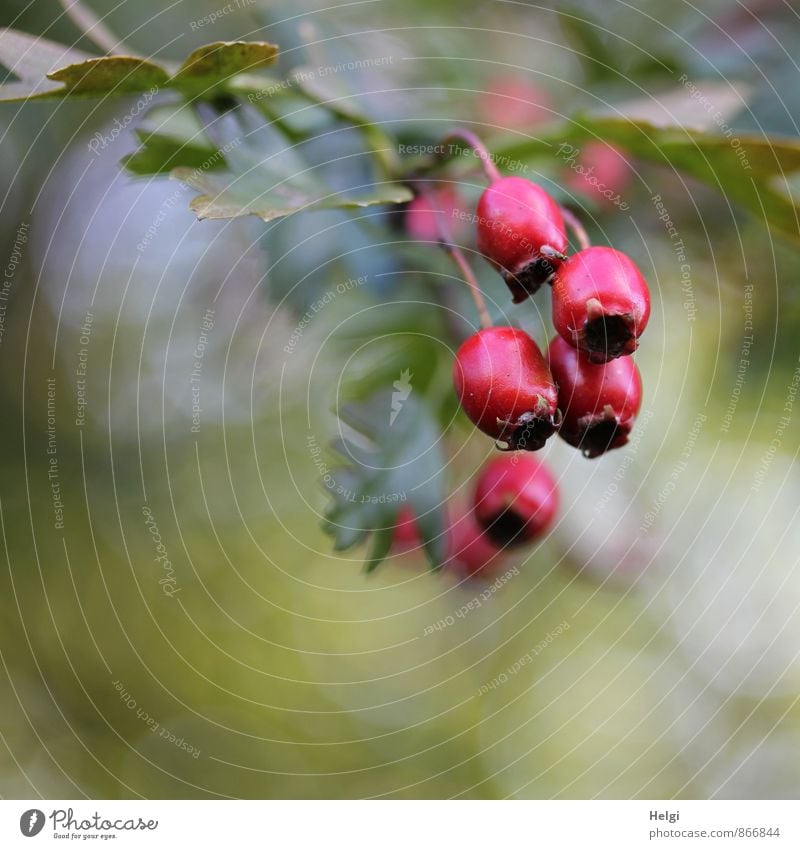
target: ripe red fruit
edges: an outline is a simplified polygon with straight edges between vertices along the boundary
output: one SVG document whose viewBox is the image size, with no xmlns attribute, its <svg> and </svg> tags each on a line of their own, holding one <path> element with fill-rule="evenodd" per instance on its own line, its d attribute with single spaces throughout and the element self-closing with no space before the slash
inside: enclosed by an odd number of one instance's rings
<svg viewBox="0 0 800 849">
<path fill-rule="evenodd" d="M 471 512 L 465 512 L 457 516 L 449 528 L 448 537 L 448 557 L 443 566 L 461 578 L 472 578 L 478 575 L 483 578 L 487 578 L 494 574 L 504 561 L 503 553 L 491 540 L 481 527 Z"/>
<path fill-rule="evenodd" d="M 557 390 L 542 354 L 535 341 L 522 330 L 510 327 L 493 327 L 479 331 L 466 340 L 457 351 L 453 373 L 454 386 L 461 405 L 468 416 L 483 432 L 507 443 L 512 450 L 538 450 L 558 427 Z"/>
<path fill-rule="evenodd" d="M 633 261 L 623 253 L 609 247 L 598 246 L 585 249 L 569 257 L 558 269 L 553 284 L 552 301 L 554 326 L 564 340 L 586 352 L 592 363 L 603 363 L 636 350 L 639 337 L 646 327 L 650 312 L 650 298 L 646 282 Z"/>
<path fill-rule="evenodd" d="M 418 241 L 436 242 L 440 240 L 440 228 L 436 218 L 440 218 L 445 230 L 455 237 L 463 236 L 465 228 L 465 219 L 463 215 L 465 205 L 459 193 L 454 187 L 446 185 L 437 185 L 427 189 L 425 193 L 417 195 L 405 208 L 404 226 L 409 237 Z"/>
<path fill-rule="evenodd" d="M 640 375 L 632 357 L 623 357 L 604 364 L 593 364 L 583 352 L 577 350 L 560 337 L 555 337 L 549 347 L 549 365 L 558 387 L 559 405 L 563 418 L 559 433 L 568 443 L 582 450 L 585 456 L 591 458 L 599 456 L 609 450 L 625 445 L 641 404 L 642 387 Z"/>
<path fill-rule="evenodd" d="M 392 544 L 392 548 L 399 553 L 404 552 L 422 545 L 414 513 L 410 506 L 404 505 L 398 513 L 393 531 Z"/>
<path fill-rule="evenodd" d="M 495 181 L 483 192 L 476 209 L 478 250 L 500 271 L 512 294 L 514 303 L 523 301 L 549 279 L 565 256 L 567 240 L 563 218 L 558 204 L 543 188 L 521 177 L 504 177 Z"/>
<path fill-rule="evenodd" d="M 606 206 L 621 205 L 621 195 L 629 186 L 634 174 L 632 167 L 622 150 L 604 142 L 594 141 L 586 144 L 579 152 L 575 151 L 567 161 L 573 169 L 564 181 L 574 190 L 582 194 L 591 200 Z M 623 201 L 622 209 L 626 208 Z"/>
<path fill-rule="evenodd" d="M 504 454 L 491 460 L 481 472 L 475 494 L 474 510 L 477 521 L 485 530 L 488 537 L 499 546 L 523 545 L 541 537 L 552 523 L 558 510 L 559 497 L 556 481 L 546 465 L 531 455 Z"/>
</svg>

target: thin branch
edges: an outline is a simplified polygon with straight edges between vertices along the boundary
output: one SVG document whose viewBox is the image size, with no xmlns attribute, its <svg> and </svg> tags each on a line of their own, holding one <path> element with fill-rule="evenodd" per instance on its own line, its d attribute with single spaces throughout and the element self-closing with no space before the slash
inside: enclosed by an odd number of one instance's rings
<svg viewBox="0 0 800 849">
<path fill-rule="evenodd" d="M 561 207 L 562 215 L 567 226 L 571 229 L 577 240 L 581 249 L 584 250 L 591 247 L 591 242 L 585 229 L 579 219 L 568 208 Z"/>
<path fill-rule="evenodd" d="M 447 133 L 443 138 L 443 143 L 451 140 L 460 142 L 473 149 L 482 163 L 483 169 L 488 181 L 493 182 L 501 178 L 501 174 L 492 160 L 491 154 L 480 139 L 472 132 L 463 128 L 455 128 Z"/>
<path fill-rule="evenodd" d="M 442 215 L 437 214 L 435 207 L 437 202 L 430 191 L 422 189 L 420 193 L 427 199 L 429 207 L 435 218 L 440 244 L 447 252 L 459 268 L 465 281 L 468 285 L 479 316 L 481 327 L 485 329 L 494 326 L 491 318 L 484 297 L 477 279 L 461 249 L 454 244 L 452 234 Z"/>
<path fill-rule="evenodd" d="M 113 54 L 121 51 L 130 52 L 123 43 L 92 11 L 81 4 L 80 0 L 58 0 L 64 12 L 85 36 L 108 54 Z"/>
</svg>

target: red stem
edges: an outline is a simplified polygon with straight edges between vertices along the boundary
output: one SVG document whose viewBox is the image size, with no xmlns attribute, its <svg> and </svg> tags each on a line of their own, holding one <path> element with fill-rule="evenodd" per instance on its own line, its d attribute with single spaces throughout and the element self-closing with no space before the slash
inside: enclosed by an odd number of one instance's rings
<svg viewBox="0 0 800 849">
<path fill-rule="evenodd" d="M 491 154 L 477 135 L 466 129 L 460 128 L 455 128 L 447 133 L 443 138 L 443 143 L 452 140 L 458 140 L 475 151 L 482 164 L 484 172 L 489 182 L 493 182 L 501 178 L 501 174 L 492 160 Z"/>
<path fill-rule="evenodd" d="M 455 245 L 449 227 L 442 216 L 435 208 L 437 202 L 429 191 L 422 189 L 420 193 L 427 199 L 430 208 L 435 217 L 440 244 L 448 253 L 460 270 L 469 288 L 478 313 L 481 327 L 485 329 L 494 326 L 491 318 L 484 297 L 477 279 L 461 249 Z"/>
<path fill-rule="evenodd" d="M 568 208 L 561 207 L 562 215 L 567 226 L 571 229 L 577 240 L 581 249 L 584 250 L 591 247 L 591 242 L 585 229 L 579 219 Z"/>
</svg>

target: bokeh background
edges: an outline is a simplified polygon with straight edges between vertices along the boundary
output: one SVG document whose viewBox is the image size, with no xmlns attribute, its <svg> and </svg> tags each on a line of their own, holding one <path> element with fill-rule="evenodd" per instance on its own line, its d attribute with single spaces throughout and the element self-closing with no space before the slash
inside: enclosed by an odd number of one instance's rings
<svg viewBox="0 0 800 849">
<path fill-rule="evenodd" d="M 450 267 L 406 240 L 391 211 L 313 213 L 266 225 L 256 219 L 199 223 L 187 208 L 193 192 L 167 178 L 136 180 L 119 169 L 119 159 L 136 149 L 135 120 L 98 152 L 88 143 L 126 117 L 136 98 L 115 100 L 0 105 L 2 281 L 0 322 L 0 562 L 0 794 L 5 797 L 522 798 L 796 797 L 800 788 L 800 550 L 798 450 L 798 247 L 715 191 L 670 168 L 628 160 L 604 166 L 627 209 L 608 202 L 558 154 L 531 161 L 529 172 L 581 211 L 594 239 L 629 252 L 652 283 L 653 317 L 637 358 L 645 383 L 644 408 L 631 445 L 592 462 L 554 439 L 545 450 L 564 496 L 558 524 L 543 543 L 507 561 L 512 576 L 494 588 L 429 573 L 421 553 L 395 556 L 367 578 L 361 549 L 335 555 L 319 524 L 327 499 L 308 439 L 324 447 L 337 430 L 332 410 L 342 386 L 368 381 L 389 389 L 398 360 L 420 370 L 434 362 L 421 393 L 448 393 L 452 339 L 443 334 L 431 290 Z M 346 66 L 328 80 L 400 138 L 427 141 L 457 121 L 486 137 L 535 137 L 539 127 L 600 109 L 741 134 L 798 135 L 800 18 L 786 1 L 537 4 L 416 0 L 347 3 L 186 0 L 172 4 L 94 0 L 91 8 L 142 54 L 174 59 L 213 39 L 261 38 L 282 45 L 277 76 L 297 65 Z M 1 24 L 90 49 L 55 0 L 4 0 Z M 445 434 L 449 490 L 463 500 L 493 446 L 457 417 Z M 289 354 L 284 350 L 307 307 L 337 285 L 367 277 L 315 313 Z M 315 154 L 346 180 L 345 132 L 322 139 Z M 517 319 L 543 343 L 549 336 L 546 298 L 539 296 Z M 500 282 L 481 265 L 481 279 L 498 313 L 510 309 Z M 683 73 L 713 103 L 716 125 L 679 78 Z M 85 421 L 78 425 L 78 370 L 85 366 Z M 461 321 L 476 322 L 469 301 L 453 288 Z M 473 201 L 481 180 L 474 170 L 459 178 Z M 660 195 L 678 236 L 669 233 L 655 197 Z"/>
</svg>

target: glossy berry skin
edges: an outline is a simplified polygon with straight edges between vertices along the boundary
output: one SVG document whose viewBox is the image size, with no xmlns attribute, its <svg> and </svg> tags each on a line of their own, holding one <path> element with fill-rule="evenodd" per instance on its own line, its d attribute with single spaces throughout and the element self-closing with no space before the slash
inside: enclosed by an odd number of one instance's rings
<svg viewBox="0 0 800 849">
<path fill-rule="evenodd" d="M 583 352 L 577 350 L 559 336 L 551 341 L 548 352 L 551 371 L 558 386 L 559 408 L 564 417 L 558 434 L 570 444 L 582 450 L 586 457 L 593 458 L 626 444 L 641 404 L 642 387 L 640 375 L 632 357 L 623 357 L 604 364 L 593 364 Z"/>
<path fill-rule="evenodd" d="M 459 192 L 452 186 L 440 185 L 432 187 L 424 194 L 417 195 L 405 208 L 404 225 L 407 235 L 414 240 L 425 242 L 439 242 L 441 237 L 439 218 L 446 232 L 452 234 L 457 240 L 464 236 L 465 227 L 464 204 Z"/>
<path fill-rule="evenodd" d="M 632 260 L 621 252 L 609 247 L 598 246 L 588 248 L 569 257 L 556 271 L 552 293 L 553 322 L 558 333 L 569 343 L 587 353 L 592 363 L 603 363 L 635 351 L 638 345 L 638 339 L 646 327 L 650 313 L 650 297 L 646 281 Z"/>
<path fill-rule="evenodd" d="M 504 454 L 494 458 L 481 471 L 475 493 L 474 508 L 476 519 L 492 542 L 502 547 L 522 545 L 532 542 L 543 535 L 553 522 L 558 511 L 559 497 L 556 481 L 546 465 L 531 454 Z"/>
<path fill-rule="evenodd" d="M 500 548 L 492 542 L 471 512 L 463 512 L 455 518 L 448 531 L 448 556 L 443 567 L 460 579 L 487 578 L 494 575 L 503 564 L 505 559 Z"/>
<path fill-rule="evenodd" d="M 511 450 L 538 450 L 557 428 L 559 420 L 557 390 L 542 354 L 535 341 L 522 330 L 510 327 L 493 327 L 476 332 L 462 344 L 457 353 L 453 373 L 454 386 L 461 405 L 468 416 L 484 433 L 507 443 Z"/>
<path fill-rule="evenodd" d="M 521 177 L 504 177 L 495 181 L 483 192 L 476 209 L 476 236 L 478 250 L 500 271 L 510 290 L 515 303 L 523 301 L 549 279 L 565 256 L 567 240 L 563 218 L 558 204 L 543 188 Z"/>
</svg>

